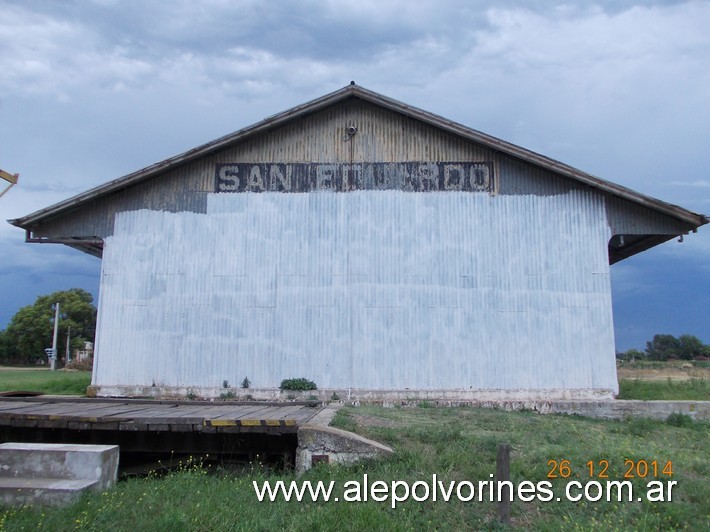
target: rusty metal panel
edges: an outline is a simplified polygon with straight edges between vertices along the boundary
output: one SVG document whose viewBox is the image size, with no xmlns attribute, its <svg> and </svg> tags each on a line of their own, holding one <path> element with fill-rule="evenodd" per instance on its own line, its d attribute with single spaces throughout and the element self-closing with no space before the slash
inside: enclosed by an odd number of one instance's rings
<svg viewBox="0 0 710 532">
<path fill-rule="evenodd" d="M 415 193 L 391 190 L 339 192 L 209 194 L 206 214 L 138 211 L 118 215 L 115 234 L 107 239 L 102 278 L 94 385 L 219 387 L 225 379 L 234 384 L 247 376 L 255 388 L 276 387 L 284 377 L 304 376 L 324 387 L 360 389 L 561 390 L 617 390 L 607 244 L 609 233 L 604 202 L 598 195 L 577 191 L 555 196 L 448 192 Z"/>
<path fill-rule="evenodd" d="M 414 119 L 362 101 L 353 99 L 272 130 L 268 134 L 248 138 L 244 142 L 220 152 L 215 161 L 224 164 L 234 162 L 297 163 L 301 162 L 342 163 L 350 162 L 361 163 L 372 162 L 431 161 L 435 162 L 454 161 L 492 161 L 495 151 Z M 348 131 L 352 126 L 357 132 L 351 136 Z"/>
</svg>

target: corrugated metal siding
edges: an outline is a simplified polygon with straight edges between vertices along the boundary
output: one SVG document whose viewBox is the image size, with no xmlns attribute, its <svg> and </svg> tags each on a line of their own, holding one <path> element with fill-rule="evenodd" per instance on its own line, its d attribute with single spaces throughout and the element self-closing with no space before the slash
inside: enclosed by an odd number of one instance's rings
<svg viewBox="0 0 710 532">
<path fill-rule="evenodd" d="M 269 132 L 268 136 L 259 136 L 223 152 L 217 157 L 216 162 L 349 162 L 352 154 L 353 162 L 447 161 L 492 160 L 492 151 L 417 121 L 358 100 L 352 100 Z M 350 126 L 357 127 L 357 133 L 347 141 L 346 129 Z"/>
<path fill-rule="evenodd" d="M 586 188 L 581 184 L 543 169 L 506 156 L 500 156 L 498 164 L 500 177 L 498 192 L 505 195 L 551 195 L 564 194 L 574 190 L 582 190 Z"/>
<path fill-rule="evenodd" d="M 641 235 L 675 235 L 690 231 L 692 226 L 666 215 L 625 199 L 591 190 L 580 183 L 560 176 L 536 166 L 501 155 L 498 160 L 498 193 L 502 195 L 554 195 L 563 194 L 576 190 L 587 190 L 604 198 L 610 230 L 610 234 Z"/>
<path fill-rule="evenodd" d="M 373 389 L 616 389 L 613 329 L 606 244 L 609 237 L 603 201 L 593 194 L 576 192 L 555 196 L 491 196 L 486 193 L 362 191 L 343 194 L 321 192 L 305 194 L 252 193 L 209 195 L 207 215 L 142 211 L 119 214 L 115 234 L 107 240 L 103 264 L 94 384 L 217 387 L 225 380 L 237 384 L 247 375 L 254 387 L 275 387 L 285 378 L 306 376 L 322 387 Z"/>
<path fill-rule="evenodd" d="M 202 213 L 206 212 L 206 194 L 210 191 L 203 188 L 210 179 L 214 179 L 214 163 L 208 159 L 189 165 L 108 196 L 98 198 L 88 205 L 83 205 L 80 210 L 72 211 L 52 220 L 44 225 L 33 228 L 33 236 L 52 238 L 78 236 L 92 236 L 105 237 L 113 234 L 114 216 L 119 212 L 143 209 L 163 210 L 171 212 L 179 212 L 184 211 Z"/>
<path fill-rule="evenodd" d="M 612 234 L 640 235 L 657 234 L 661 235 L 665 234 L 674 235 L 685 233 L 693 229 L 693 227 L 671 217 L 617 197 L 609 197 L 606 202 L 607 206 L 607 214 Z"/>
</svg>

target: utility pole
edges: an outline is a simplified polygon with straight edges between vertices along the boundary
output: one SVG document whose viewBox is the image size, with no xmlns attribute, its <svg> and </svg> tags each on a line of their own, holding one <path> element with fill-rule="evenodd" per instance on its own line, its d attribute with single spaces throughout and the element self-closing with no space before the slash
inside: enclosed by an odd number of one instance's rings
<svg viewBox="0 0 710 532">
<path fill-rule="evenodd" d="M 56 303 L 55 308 L 55 313 L 54 328 L 52 348 L 52 355 L 50 358 L 50 370 L 53 371 L 55 370 L 57 350 L 57 346 L 59 319 L 59 310 L 60 306 L 59 303 Z"/>
<path fill-rule="evenodd" d="M 71 328 L 69 325 L 67 333 L 66 353 L 65 360 L 65 364 L 69 363 L 71 359 L 70 350 L 70 340 Z"/>
</svg>

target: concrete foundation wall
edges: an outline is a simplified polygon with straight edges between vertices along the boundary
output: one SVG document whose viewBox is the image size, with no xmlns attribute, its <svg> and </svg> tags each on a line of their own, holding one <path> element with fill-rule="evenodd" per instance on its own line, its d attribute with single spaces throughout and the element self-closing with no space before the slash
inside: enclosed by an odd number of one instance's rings
<svg viewBox="0 0 710 532">
<path fill-rule="evenodd" d="M 386 458 L 393 455 L 393 450 L 387 446 L 350 432 L 335 428 L 321 425 L 308 425 L 299 426 L 298 435 L 299 446 L 296 451 L 296 461 L 295 468 L 298 473 L 302 473 L 310 468 L 318 462 L 324 462 L 330 464 L 352 464 L 364 459 Z"/>
</svg>

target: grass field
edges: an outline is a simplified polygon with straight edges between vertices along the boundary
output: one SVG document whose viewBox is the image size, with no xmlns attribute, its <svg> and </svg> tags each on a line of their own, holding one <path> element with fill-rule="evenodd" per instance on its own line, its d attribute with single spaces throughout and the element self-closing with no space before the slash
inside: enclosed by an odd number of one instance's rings
<svg viewBox="0 0 710 532">
<path fill-rule="evenodd" d="M 658 470 L 657 480 L 676 480 L 672 502 L 619 502 L 513 501 L 512 509 L 513 525 L 519 529 L 552 530 L 652 530 L 667 529 L 710 530 L 710 465 L 706 457 L 710 426 L 681 416 L 668 422 L 639 419 L 624 421 L 606 421 L 567 416 L 545 416 L 530 412 L 507 412 L 466 408 L 430 408 L 423 405 L 417 408 L 346 407 L 338 413 L 335 424 L 394 447 L 395 455 L 391 459 L 352 466 L 321 466 L 305 474 L 300 480 L 335 481 L 334 494 L 342 495 L 344 483 L 368 476 L 370 481 L 430 481 L 433 474 L 447 482 L 488 480 L 495 469 L 496 446 L 503 441 L 511 444 L 511 481 L 544 481 L 552 470 L 549 460 L 569 460 L 571 478 L 584 482 L 590 480 L 586 462 L 597 465 L 608 460 L 608 480 L 623 480 L 626 460 L 666 463 L 672 460 L 672 478 Z M 399 503 L 394 510 L 389 502 L 257 502 L 252 481 L 297 479 L 293 473 L 270 473 L 254 463 L 239 475 L 207 472 L 193 466 L 161 478 L 131 478 L 105 493 L 85 496 L 80 502 L 63 509 L 11 509 L 0 512 L 0 529 L 7 530 L 190 530 L 472 530 L 497 528 L 495 502 L 432 501 Z M 653 472 L 645 478 L 631 478 L 636 494 L 641 495 Z M 566 479 L 551 479 L 554 492 L 561 495 Z"/>
<path fill-rule="evenodd" d="M 621 363 L 617 369 L 619 381 L 619 399 L 654 400 L 697 400 L 710 401 L 710 368 L 707 362 L 699 362 L 677 361 L 669 362 L 647 361 L 638 361 L 634 363 Z"/>
<path fill-rule="evenodd" d="M 84 395 L 91 378 L 91 372 L 77 371 L 73 372 L 57 371 L 51 372 L 46 369 L 0 369 L 0 392 L 21 390 L 26 391 L 36 391 L 49 394 L 72 395 Z M 691 378 L 684 380 L 666 378 L 665 380 L 654 378 L 637 377 L 620 379 L 620 390 L 619 399 L 660 400 L 710 400 L 710 380 L 703 378 Z"/>
<path fill-rule="evenodd" d="M 657 400 L 683 400 L 710 401 L 710 381 L 702 379 L 692 379 L 681 381 L 674 381 L 669 379 L 665 381 L 653 380 L 631 379 L 623 379 L 619 381 L 619 392 L 618 399 Z"/>
<path fill-rule="evenodd" d="M 85 371 L 50 371 L 46 369 L 27 369 L 23 370 L 11 369 L 0 369 L 0 392 L 9 391 L 34 391 L 48 394 L 65 395 L 84 395 L 91 380 L 91 372 Z"/>
</svg>

